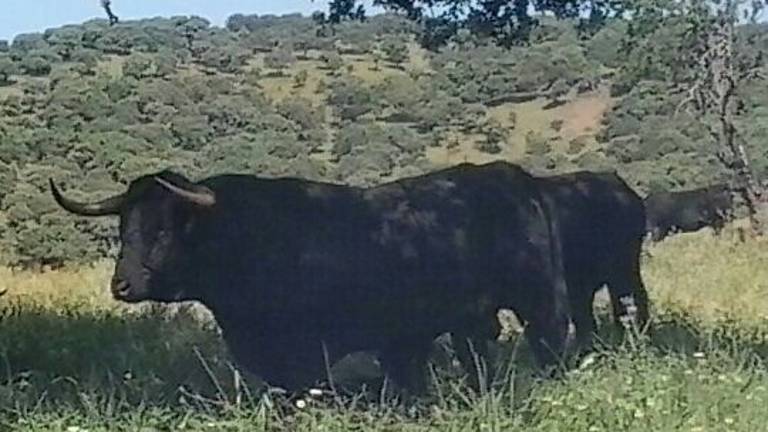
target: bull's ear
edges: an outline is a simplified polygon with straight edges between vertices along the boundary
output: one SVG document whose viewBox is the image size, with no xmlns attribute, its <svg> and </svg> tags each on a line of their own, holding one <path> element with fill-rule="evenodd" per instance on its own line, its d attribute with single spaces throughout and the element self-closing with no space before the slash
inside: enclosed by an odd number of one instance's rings
<svg viewBox="0 0 768 432">
<path fill-rule="evenodd" d="M 195 185 L 191 188 L 178 186 L 158 176 L 153 177 L 159 184 L 172 193 L 191 203 L 205 207 L 212 207 L 216 202 L 215 193 L 210 189 L 204 186 Z"/>
</svg>

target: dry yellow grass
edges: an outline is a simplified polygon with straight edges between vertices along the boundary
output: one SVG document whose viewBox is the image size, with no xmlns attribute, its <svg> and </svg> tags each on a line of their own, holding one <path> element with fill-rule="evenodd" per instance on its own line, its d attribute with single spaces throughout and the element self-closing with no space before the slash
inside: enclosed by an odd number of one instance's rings
<svg viewBox="0 0 768 432">
<path fill-rule="evenodd" d="M 526 136 L 531 130 L 552 139 L 553 152 L 558 153 L 565 152 L 571 139 L 581 136 L 591 137 L 587 145 L 594 148 L 594 135 L 600 128 L 600 122 L 604 113 L 609 110 L 613 101 L 605 87 L 579 95 L 573 90 L 568 96 L 568 100 L 565 104 L 545 110 L 548 101 L 543 98 L 519 104 L 508 103 L 488 109 L 488 115 L 508 130 L 508 139 L 501 146 L 501 153 L 491 154 L 477 150 L 477 144 L 483 137 L 475 134 L 466 134 L 456 130 L 448 133 L 447 139 L 457 141 L 459 146 L 447 148 L 447 140 L 442 146 L 426 148 L 427 159 L 438 166 L 451 165 L 464 162 L 485 163 L 497 160 L 519 161 L 526 153 Z M 324 69 L 317 52 L 310 52 L 308 59 L 297 61 L 283 71 L 284 75 L 280 77 L 263 77 L 259 82 L 265 95 L 272 100 L 279 101 L 292 96 L 299 96 L 311 101 L 313 105 L 323 104 L 328 91 L 318 91 L 318 85 L 321 81 L 327 84 L 334 79 Z M 429 73 L 431 69 L 426 51 L 414 44 L 409 44 L 409 59 L 401 69 L 391 67 L 387 62 L 381 62 L 377 68 L 372 55 L 343 55 L 344 71 L 373 87 L 389 77 L 407 74 L 409 70 Z M 257 55 L 248 61 L 248 68 L 264 68 L 263 55 Z M 301 71 L 308 73 L 305 86 L 295 87 L 294 77 Z M 550 126 L 554 120 L 563 120 L 561 131 L 554 131 Z M 324 160 L 329 156 L 321 154 L 313 157 Z M 516 118 L 514 125 L 511 120 L 512 112 Z"/>
<path fill-rule="evenodd" d="M 553 115 L 560 118 L 564 121 L 560 134 L 565 140 L 572 139 L 582 135 L 593 135 L 602 128 L 601 122 L 603 115 L 611 109 L 615 99 L 610 96 L 610 89 L 607 87 L 602 87 L 594 91 L 585 93 L 575 97 L 568 103 L 552 109 Z"/>
<path fill-rule="evenodd" d="M 295 61 L 290 67 L 283 70 L 283 76 L 275 77 L 265 77 L 260 79 L 259 83 L 262 87 L 265 95 L 272 100 L 279 101 L 291 96 L 297 96 L 305 98 L 311 101 L 316 105 L 324 102 L 328 91 L 318 91 L 319 82 L 323 82 L 327 85 L 334 79 L 324 67 L 322 61 L 311 58 Z M 372 86 L 380 83 L 390 76 L 405 74 L 405 71 L 389 67 L 382 63 L 379 68 L 375 68 L 375 63 L 371 56 L 355 55 L 344 55 L 342 68 L 344 72 L 360 79 Z M 258 55 L 248 61 L 247 69 L 259 68 L 268 72 L 271 71 L 264 66 L 263 55 Z M 306 84 L 300 87 L 295 86 L 295 75 L 304 70 L 307 74 Z"/>
<path fill-rule="evenodd" d="M 477 149 L 477 143 L 482 139 L 482 135 L 470 135 L 454 130 L 446 136 L 447 140 L 456 140 L 459 145 L 449 149 L 446 142 L 440 147 L 427 148 L 427 158 L 434 163 L 440 165 L 450 165 L 464 162 L 485 163 L 497 160 L 519 161 L 525 156 L 527 145 L 526 137 L 529 132 L 540 133 L 544 138 L 549 139 L 554 153 L 566 153 L 570 140 L 582 136 L 588 137 L 587 147 L 592 148 L 596 146 L 595 134 L 600 128 L 600 122 L 605 112 L 609 110 L 613 101 L 605 87 L 579 95 L 572 94 L 564 105 L 545 109 L 549 101 L 543 98 L 518 104 L 509 103 L 488 109 L 488 116 L 507 128 L 508 138 L 501 146 L 501 151 L 496 154 L 485 153 Z M 556 119 L 563 122 L 560 131 L 555 131 L 551 125 Z M 515 117 L 514 124 L 511 117 Z"/>
<path fill-rule="evenodd" d="M 111 262 L 103 261 L 90 266 L 74 269 L 48 271 L 40 273 L 25 271 L 14 271 L 8 268 L 0 268 L 0 289 L 7 291 L 2 301 L 14 303 L 26 303 L 40 305 L 56 309 L 68 307 L 74 305 L 90 309 L 119 308 L 117 302 L 112 301 L 108 292 L 107 286 L 112 270 Z"/>
<path fill-rule="evenodd" d="M 659 244 L 649 248 L 650 255 L 643 264 L 643 276 L 653 303 L 658 310 L 687 312 L 704 321 L 713 321 L 725 319 L 734 319 L 750 327 L 764 327 L 768 320 L 768 238 L 754 239 L 747 237 L 743 243 L 738 240 L 738 233 L 734 227 L 730 227 L 720 236 L 714 236 L 709 228 L 696 233 L 681 234 L 667 238 Z"/>
<path fill-rule="evenodd" d="M 258 80 L 266 96 L 270 99 L 276 101 L 281 101 L 288 97 L 294 96 L 304 98 L 311 101 L 314 105 L 318 105 L 324 102 L 327 93 L 317 91 L 318 86 L 321 81 L 328 83 L 330 79 L 323 70 L 319 69 L 320 63 L 314 60 L 297 61 L 292 67 L 284 71 L 284 76 L 278 77 L 266 77 Z M 304 86 L 300 87 L 295 87 L 295 76 L 302 71 L 307 71 L 307 78 Z M 254 65 L 258 63 L 251 63 Z"/>
<path fill-rule="evenodd" d="M 5 99 L 11 96 L 19 97 L 19 98 L 23 96 L 23 91 L 19 85 L 12 85 L 8 86 L 0 86 L 0 99 Z"/>
</svg>

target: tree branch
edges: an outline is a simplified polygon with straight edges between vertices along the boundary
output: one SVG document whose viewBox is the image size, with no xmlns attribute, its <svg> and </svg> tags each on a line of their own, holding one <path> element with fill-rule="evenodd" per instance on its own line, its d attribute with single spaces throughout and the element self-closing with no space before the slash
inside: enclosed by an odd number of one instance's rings
<svg viewBox="0 0 768 432">
<path fill-rule="evenodd" d="M 701 105 L 701 99 L 700 95 L 701 89 L 701 81 L 697 81 L 693 86 L 688 89 L 686 98 L 680 102 L 677 106 L 673 115 L 677 116 L 680 110 L 689 105 L 693 103 L 697 105 L 696 109 L 700 111 L 705 108 Z"/>
<path fill-rule="evenodd" d="M 103 8 L 109 18 L 110 26 L 117 24 L 119 20 L 118 16 L 114 14 L 111 8 L 111 0 L 100 0 L 102 8 Z"/>
</svg>

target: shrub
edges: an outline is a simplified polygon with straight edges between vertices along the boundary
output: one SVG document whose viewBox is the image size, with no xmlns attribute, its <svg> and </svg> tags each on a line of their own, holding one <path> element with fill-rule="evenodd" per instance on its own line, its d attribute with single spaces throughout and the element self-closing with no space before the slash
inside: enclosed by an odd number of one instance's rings
<svg viewBox="0 0 768 432">
<path fill-rule="evenodd" d="M 298 72 L 297 72 L 293 79 L 294 83 L 294 88 L 303 88 L 306 84 L 308 77 L 308 73 L 306 70 L 302 70 Z"/>
<path fill-rule="evenodd" d="M 502 149 L 498 142 L 499 141 L 493 141 L 486 139 L 478 141 L 476 148 L 480 151 L 486 153 L 492 154 L 496 154 L 501 153 Z"/>
<path fill-rule="evenodd" d="M 526 153 L 533 156 L 542 156 L 550 153 L 552 149 L 548 139 L 539 132 L 531 130 L 527 132 L 525 136 L 526 146 Z"/>
<path fill-rule="evenodd" d="M 10 79 L 12 75 L 18 72 L 18 69 L 16 65 L 9 57 L 5 56 L 0 56 L 0 86 L 11 84 L 11 80 Z"/>
<path fill-rule="evenodd" d="M 568 145 L 567 152 L 568 154 L 573 155 L 577 154 L 584 150 L 587 144 L 589 137 L 585 135 L 581 135 L 570 140 Z"/>
<path fill-rule="evenodd" d="M 27 57 L 22 60 L 20 64 L 20 67 L 23 72 L 28 75 L 37 77 L 46 76 L 51 72 L 52 68 L 51 63 L 47 60 L 41 57 L 34 57 Z"/>
<path fill-rule="evenodd" d="M 560 132 L 565 121 L 561 119 L 557 119 L 550 122 L 550 128 L 556 132 Z"/>
</svg>

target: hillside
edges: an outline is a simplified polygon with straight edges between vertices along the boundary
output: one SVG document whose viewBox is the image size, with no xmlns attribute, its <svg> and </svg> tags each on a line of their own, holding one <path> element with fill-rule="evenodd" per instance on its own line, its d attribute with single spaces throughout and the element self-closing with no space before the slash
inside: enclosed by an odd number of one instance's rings
<svg viewBox="0 0 768 432">
<path fill-rule="evenodd" d="M 681 188 L 715 181 L 722 173 L 705 129 L 689 114 L 672 115 L 682 95 L 669 92 L 670 83 L 631 75 L 622 67 L 627 60 L 617 48 L 626 29 L 619 21 L 585 39 L 570 21 L 543 21 L 529 46 L 504 49 L 463 34 L 436 53 L 417 46 L 418 27 L 394 15 L 378 15 L 363 23 L 346 23 L 324 36 L 310 19 L 296 14 L 280 17 L 235 15 L 220 29 L 197 17 L 160 18 L 122 23 L 112 28 L 101 19 L 18 37 L 10 44 L 0 43 L 0 254 L 6 264 L 32 265 L 94 260 L 112 253 L 115 235 L 109 221 L 78 222 L 56 210 L 47 190 L 47 177 L 54 177 L 76 196 L 95 197 L 121 190 L 132 178 L 158 169 L 175 168 L 195 178 L 225 172 L 255 173 L 266 176 L 288 175 L 358 185 L 371 185 L 465 161 L 482 162 L 498 159 L 512 160 L 539 174 L 583 169 L 616 169 L 642 192 L 655 188 Z M 746 125 L 760 125 L 768 97 L 760 80 L 753 82 L 743 120 Z M 764 147 L 752 149 L 755 165 L 763 172 L 767 160 Z M 768 131 L 761 127 L 749 126 L 750 142 L 760 143 Z"/>
</svg>

